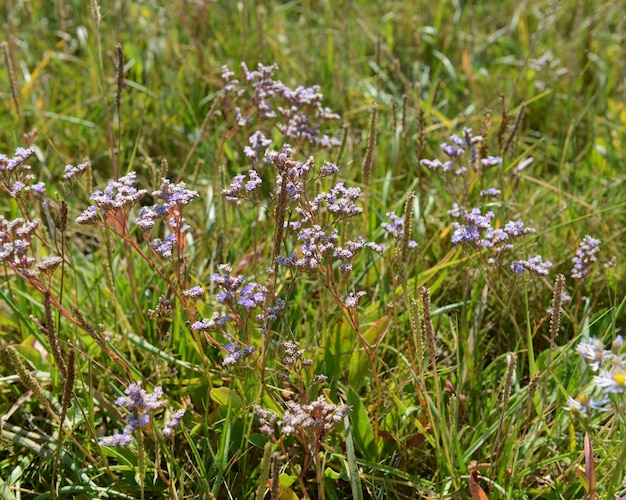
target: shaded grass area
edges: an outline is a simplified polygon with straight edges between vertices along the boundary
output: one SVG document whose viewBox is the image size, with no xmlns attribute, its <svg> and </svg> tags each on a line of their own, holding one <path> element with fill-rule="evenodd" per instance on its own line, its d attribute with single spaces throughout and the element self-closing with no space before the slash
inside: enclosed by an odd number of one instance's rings
<svg viewBox="0 0 626 500">
<path fill-rule="evenodd" d="M 4 496 L 159 498 L 479 498 L 472 472 L 490 498 L 573 498 L 624 495 L 624 403 L 620 345 L 604 361 L 617 387 L 604 412 L 571 407 L 568 397 L 593 396 L 592 371 L 575 350 L 579 343 L 596 337 L 610 347 L 624 326 L 624 142 L 626 130 L 623 2 L 313 2 L 110 2 L 106 5 L 58 0 L 3 5 L 5 70 L 0 73 L 0 146 L 9 159 L 17 147 L 34 147 L 31 173 L 47 186 L 43 198 L 8 195 L 15 179 L 3 172 L 1 216 L 42 220 L 28 252 L 39 262 L 47 255 L 62 256 L 63 266 L 35 280 L 3 260 L 0 311 L 1 347 L 14 346 L 19 362 L 3 355 L 0 392 L 3 428 L 0 490 Z M 272 77 L 292 89 L 319 85 L 323 104 L 340 117 L 322 122 L 320 130 L 344 145 L 330 148 L 286 134 L 280 118 L 263 117 L 240 65 L 255 70 L 258 63 L 279 65 Z M 385 247 L 379 252 L 366 248 L 353 259 L 350 274 L 328 256 L 317 269 L 273 265 L 276 255 L 304 257 L 302 237 L 280 224 L 299 221 L 318 194 L 330 192 L 340 182 L 361 189 L 357 217 L 336 217 L 325 204 L 314 220 L 343 247 L 360 236 Z M 516 244 L 513 254 L 486 261 L 489 253 L 470 245 L 454 245 L 453 205 L 494 211 L 494 229 L 516 219 L 537 230 Z M 307 181 L 300 198 L 282 202 L 279 162 L 264 164 L 244 153 L 255 131 L 262 131 L 277 151 L 290 142 L 298 166 L 314 155 L 317 173 L 325 161 L 336 162 L 339 172 Z M 482 135 L 479 158 L 502 157 L 497 167 L 455 176 L 428 169 L 419 160 L 446 159 L 439 145 L 467 127 Z M 134 207 L 104 215 L 96 226 L 75 224 L 94 190 L 134 170 L 146 194 Z M 184 235 L 161 221 L 149 237 L 134 224 L 141 208 L 158 203 L 162 176 L 198 192 L 190 205 L 171 207 L 168 216 L 191 227 Z M 161 386 L 168 404 L 150 411 L 150 424 L 135 430 L 129 447 L 100 446 L 98 438 L 120 432 L 137 411 L 115 402 L 137 380 L 150 395 Z M 219 299 L 215 274 L 241 276 L 268 289 L 256 310 Z M 571 279 L 572 259 L 585 234 L 602 240 L 597 260 L 584 279 Z M 232 204 L 220 192 L 252 167 L 264 178 L 259 188 Z M 312 412 L 337 411 L 326 431 L 301 422 L 291 434 L 283 431 L 303 407 Z M 547 276 L 516 275 L 508 264 L 539 255 L 553 263 Z M 559 318 L 550 312 L 557 273 L 565 274 L 568 295 L 557 332 L 549 330 Z M 235 318 L 223 328 L 201 330 L 191 326 L 216 312 Z M 159 254 L 148 242 L 177 234 L 173 258 Z M 90 160 L 88 172 L 77 181 L 64 180 L 64 166 Z M 256 348 L 253 354 L 232 365 L 225 362 L 231 344 Z M 243 96 L 225 91 L 222 66 L 233 69 Z M 259 407 L 274 413 L 283 426 L 265 434 Z M 280 298 L 286 302 L 274 321 L 254 319 Z M 407 237 L 395 238 L 387 228 L 392 212 L 404 223 Z M 165 424 L 181 407 L 187 411 L 171 437 L 164 433 Z M 193 303 L 182 292 L 199 284 L 207 293 Z M 502 192 L 496 199 L 484 201 L 479 192 L 493 186 Z M 37 380 L 34 386 L 17 374 L 20 362 Z M 74 376 L 61 367 L 73 351 Z M 360 291 L 368 293 L 352 308 L 348 297 Z M 45 290 L 52 296 L 52 313 L 45 311 Z M 235 106 L 252 120 L 239 124 Z M 67 202 L 67 229 L 59 223 Z"/>
</svg>

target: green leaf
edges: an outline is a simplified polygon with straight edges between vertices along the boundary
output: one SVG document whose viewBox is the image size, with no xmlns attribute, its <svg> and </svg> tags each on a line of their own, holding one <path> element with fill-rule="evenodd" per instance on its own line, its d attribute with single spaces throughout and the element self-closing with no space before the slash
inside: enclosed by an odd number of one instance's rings
<svg viewBox="0 0 626 500">
<path fill-rule="evenodd" d="M 348 404 L 352 406 L 352 410 L 349 416 L 352 424 L 354 441 L 358 449 L 367 460 L 376 461 L 376 452 L 374 434 L 373 429 L 365 408 L 358 394 L 357 394 L 351 386 L 348 390 Z"/>
<path fill-rule="evenodd" d="M 352 354 L 349 365 L 349 376 L 350 384 L 357 392 L 362 386 L 366 379 L 366 375 L 371 371 L 371 362 L 367 355 L 362 349 Z M 385 333 L 389 323 L 387 315 L 378 320 L 367 330 L 363 333 L 363 337 L 369 346 L 374 345 Z"/>
<path fill-rule="evenodd" d="M 31 334 L 21 345 L 14 345 L 15 348 L 24 359 L 28 361 L 33 368 L 39 371 L 49 371 L 51 366 L 50 361 L 43 356 L 40 350 L 34 347 L 35 338 Z"/>
<path fill-rule="evenodd" d="M 234 391 L 226 387 L 221 387 L 219 388 L 215 388 L 210 390 L 210 396 L 212 400 L 220 406 L 229 407 L 229 406 L 233 409 L 238 409 L 242 407 L 243 401 L 241 397 Z"/>
</svg>

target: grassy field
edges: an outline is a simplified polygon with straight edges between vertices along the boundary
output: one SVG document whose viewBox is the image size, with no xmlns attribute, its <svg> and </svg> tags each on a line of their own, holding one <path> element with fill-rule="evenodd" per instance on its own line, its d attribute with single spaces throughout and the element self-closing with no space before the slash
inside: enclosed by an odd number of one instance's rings
<svg viewBox="0 0 626 500">
<path fill-rule="evenodd" d="M 358 499 L 626 499 L 626 350 L 622 337 L 626 323 L 626 166 L 626 3 L 581 1 L 217 1 L 8 1 L 0 7 L 3 29 L 0 80 L 0 494 L 1 498 Z"/>
</svg>

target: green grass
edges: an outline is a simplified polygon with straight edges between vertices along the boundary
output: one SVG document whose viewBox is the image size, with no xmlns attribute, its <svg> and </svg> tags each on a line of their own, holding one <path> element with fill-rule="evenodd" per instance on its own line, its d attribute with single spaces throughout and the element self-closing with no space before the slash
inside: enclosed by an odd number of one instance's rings
<svg viewBox="0 0 626 500">
<path fill-rule="evenodd" d="M 624 269 L 626 108 L 623 2 L 365 2 L 203 2 L 108 2 L 100 6 L 99 23 L 84 1 L 32 1 L 1 6 L 5 60 L 0 75 L 0 151 L 10 158 L 17 147 L 34 146 L 36 153 L 28 162 L 37 181 L 46 182 L 45 204 L 30 193 L 15 200 L 6 191 L 15 178 L 0 171 L 1 213 L 5 220 L 41 218 L 29 252 L 38 262 L 47 255 L 60 255 L 64 263 L 50 277 L 19 276 L 7 261 L 0 270 L 0 423 L 0 497 L 5 498 L 358 498 L 478 498 L 469 477 L 475 470 L 489 499 L 623 498 L 626 493 L 624 393 L 611 395 L 607 412 L 567 412 L 568 398 L 591 393 L 593 374 L 575 347 L 593 336 L 610 346 L 626 325 Z M 261 129 L 279 151 L 287 140 L 275 120 L 256 118 L 250 125 L 237 126 L 220 70 L 226 64 L 242 82 L 241 62 L 254 70 L 258 63 L 279 65 L 273 76 L 290 87 L 319 85 L 324 105 L 341 116 L 322 125 L 322 132 L 345 142 L 343 149 L 325 149 L 300 141 L 293 143 L 296 160 L 337 161 L 339 173 L 310 182 L 301 198 L 310 201 L 339 182 L 361 189 L 361 215 L 338 222 L 323 209 L 317 221 L 338 229 L 340 246 L 360 236 L 386 246 L 382 255 L 365 248 L 353 260 L 352 273 L 342 273 L 328 260 L 313 273 L 281 266 L 268 275 L 274 257 L 303 249 L 296 232 L 285 231 L 276 246 L 280 199 L 275 166 L 257 165 L 263 181 L 252 202 L 228 203 L 220 191 L 253 166 L 243 151 L 251 134 Z M 162 176 L 200 193 L 183 211 L 190 230 L 174 260 L 160 259 L 134 224 L 108 218 L 106 226 L 75 224 L 94 190 L 133 170 L 147 195 L 128 213 L 132 221 L 142 206 L 152 205 Z M 224 309 L 211 278 L 221 264 L 268 287 L 267 307 L 284 298 L 286 307 L 263 335 L 253 313 L 234 305 L 228 326 L 203 334 L 190 325 Z M 518 219 L 534 229 L 494 266 L 487 265 L 484 252 L 451 244 L 454 202 L 495 212 L 494 228 Z M 420 166 L 419 159 L 445 159 L 439 145 L 467 127 L 485 135 L 481 153 L 502 156 L 502 164 L 481 174 L 450 177 Z M 270 438 L 262 432 L 257 405 L 289 419 L 289 400 L 305 405 L 318 399 L 352 409 L 325 431 L 301 428 Z M 100 446 L 98 438 L 122 431 L 128 411 L 115 404 L 128 385 L 139 380 L 149 393 L 161 385 L 168 406 L 150 414 L 151 424 L 135 431 L 129 447 Z M 597 261 L 583 280 L 571 279 L 572 257 L 586 234 L 602 240 Z M 564 304 L 558 336 L 551 338 L 549 312 L 557 274 L 563 273 L 571 302 Z M 554 264 L 546 277 L 512 272 L 508 263 L 540 254 Z M 416 249 L 389 237 L 382 226 L 391 211 L 409 224 Z M 221 366 L 230 340 L 257 347 L 252 355 L 232 366 Z M 376 137 L 369 179 L 363 177 L 373 104 L 377 108 Z M 74 183 L 63 180 L 65 164 L 91 160 L 90 171 Z M 181 407 L 187 411 L 171 437 L 163 434 L 164 423 Z M 124 87 L 117 105 L 117 42 L 124 56 Z M 180 292 L 199 284 L 208 292 L 195 305 Z M 295 342 L 305 352 L 286 363 L 285 342 Z M 493 186 L 503 192 L 495 201 L 480 200 L 479 190 Z M 367 291 L 354 310 L 345 306 L 347 292 Z M 169 315 L 155 315 L 161 296 L 171 301 Z M 67 230 L 58 229 L 63 200 L 69 208 Z M 285 221 L 300 220 L 294 203 L 287 203 Z M 45 290 L 52 296 L 52 321 L 46 324 Z M 149 239 L 167 235 L 158 222 Z M 9 359 L 12 345 L 25 369 Z M 244 95 L 237 105 L 255 111 Z M 584 436 L 588 436 L 594 451 L 585 453 Z"/>
</svg>

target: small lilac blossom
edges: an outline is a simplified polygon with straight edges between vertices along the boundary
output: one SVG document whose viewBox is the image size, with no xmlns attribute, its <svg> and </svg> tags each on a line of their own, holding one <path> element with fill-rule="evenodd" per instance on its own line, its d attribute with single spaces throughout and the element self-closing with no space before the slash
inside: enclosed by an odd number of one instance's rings
<svg viewBox="0 0 626 500">
<path fill-rule="evenodd" d="M 138 175 L 134 172 L 131 172 L 117 180 L 110 180 L 107 185 L 104 191 L 98 190 L 94 191 L 90 198 L 100 210 L 105 211 L 128 208 L 136 204 L 147 192 L 144 188 L 139 190 L 134 187 Z"/>
<path fill-rule="evenodd" d="M 262 179 L 260 178 L 255 170 L 249 170 L 248 177 L 249 177 L 249 181 L 245 184 L 245 190 L 248 191 L 252 191 L 256 189 L 262 183 Z"/>
<path fill-rule="evenodd" d="M 166 208 L 172 208 L 175 206 L 181 207 L 190 203 L 195 197 L 199 196 L 198 192 L 186 189 L 185 182 L 173 183 L 167 178 L 162 178 L 159 190 L 153 192 L 152 195 L 156 198 L 164 200 Z"/>
<path fill-rule="evenodd" d="M 256 131 L 249 139 L 250 146 L 244 146 L 244 154 L 251 159 L 256 160 L 259 158 L 259 153 L 266 150 L 272 143 L 271 140 L 266 138 L 262 132 Z"/>
<path fill-rule="evenodd" d="M 325 177 L 333 175 L 339 171 L 339 167 L 334 163 L 326 161 L 325 161 L 320 169 L 319 173 L 320 177 Z"/>
<path fill-rule="evenodd" d="M 46 256 L 38 263 L 36 265 L 37 270 L 43 273 L 50 274 L 63 262 L 62 258 L 58 256 Z"/>
<path fill-rule="evenodd" d="M 284 412 L 282 420 L 277 422 L 281 434 L 285 435 L 289 435 L 299 431 L 306 431 L 310 429 L 316 429 L 324 435 L 328 434 L 350 411 L 352 407 L 341 405 L 336 405 L 327 401 L 325 396 L 320 395 L 317 399 L 305 405 L 295 401 L 288 401 L 284 404 L 288 407 Z"/>
<path fill-rule="evenodd" d="M 171 233 L 163 240 L 156 238 L 150 243 L 150 247 L 158 254 L 162 257 L 166 259 L 172 258 L 174 245 L 176 242 L 176 234 Z"/>
<path fill-rule="evenodd" d="M 267 288 L 255 282 L 252 282 L 242 287 L 239 293 L 238 303 L 249 310 L 259 306 L 263 304 L 266 298 Z"/>
<path fill-rule="evenodd" d="M 226 302 L 234 299 L 236 293 L 243 284 L 245 277 L 243 276 L 231 276 L 232 270 L 228 265 L 221 264 L 218 268 L 220 273 L 214 273 L 211 277 L 211 281 L 218 285 L 221 289 L 217 296 L 217 300 L 220 302 Z"/>
<path fill-rule="evenodd" d="M 226 199 L 230 201 L 235 201 L 240 193 L 241 194 L 243 187 L 243 180 L 245 179 L 245 175 L 241 174 L 237 174 L 233 179 L 231 183 L 229 188 L 222 189 L 222 194 L 226 196 Z"/>
<path fill-rule="evenodd" d="M 345 304 L 347 308 L 353 309 L 357 307 L 357 304 L 360 299 L 361 298 L 367 294 L 365 291 L 360 291 L 358 292 L 349 292 L 346 296 L 345 300 Z"/>
<path fill-rule="evenodd" d="M 553 265 L 549 260 L 544 262 L 541 256 L 538 255 L 534 257 L 527 260 L 522 260 L 513 262 L 510 266 L 512 270 L 518 274 L 523 274 L 527 270 L 541 276 L 548 276 L 548 269 Z"/>
<path fill-rule="evenodd" d="M 78 224 L 95 224 L 101 221 L 100 213 L 97 206 L 93 205 L 84 210 L 81 215 L 76 218 L 75 222 Z"/>
<path fill-rule="evenodd" d="M 35 154 L 35 149 L 31 147 L 27 148 L 17 147 L 12 158 L 7 157 L 5 154 L 0 154 L 0 172 L 5 171 L 9 172 L 9 173 L 22 166 L 25 161 Z"/>
<path fill-rule="evenodd" d="M 117 447 L 125 447 L 129 446 L 132 441 L 132 433 L 125 433 L 125 432 L 121 434 L 115 431 L 113 436 L 104 436 L 99 438 L 99 442 L 100 446 Z"/>
<path fill-rule="evenodd" d="M 203 298 L 205 294 L 205 290 L 200 286 L 197 285 L 193 287 L 182 291 L 182 295 L 189 298 L 193 300 L 198 300 Z"/>
<path fill-rule="evenodd" d="M 37 198 L 42 198 L 45 193 L 45 183 L 43 182 L 38 182 L 30 187 L 30 188 Z"/>
<path fill-rule="evenodd" d="M 497 197 L 501 195 L 501 190 L 492 187 L 487 189 L 480 191 L 480 196 L 482 197 L 489 198 L 493 198 Z"/>
<path fill-rule="evenodd" d="M 74 165 L 70 164 L 66 165 L 64 171 L 64 178 L 67 180 L 72 180 L 78 177 L 84 173 L 90 165 L 90 161 L 87 161 L 74 166 Z"/>
<path fill-rule="evenodd" d="M 420 164 L 426 166 L 428 169 L 436 171 L 436 170 L 440 170 L 445 173 L 451 171 L 453 168 L 453 161 L 447 161 L 444 163 L 437 159 L 433 160 L 425 159 L 420 160 Z"/>
<path fill-rule="evenodd" d="M 35 264 L 35 258 L 28 255 L 35 232 L 40 222 L 38 218 L 28 222 L 21 218 L 10 220 L 5 219 L 4 216 L 0 215 L 0 261 L 15 270 L 23 274 L 31 274 L 30 268 Z"/>
<path fill-rule="evenodd" d="M 228 316 L 220 316 L 219 312 L 214 312 L 211 318 L 205 318 L 200 321 L 194 322 L 191 326 L 192 329 L 199 331 L 205 331 L 215 329 L 219 326 L 222 326 L 232 319 Z"/>
<path fill-rule="evenodd" d="M 465 154 L 465 149 L 462 148 L 454 144 L 449 144 L 444 142 L 440 146 L 442 151 L 448 156 L 453 158 L 457 158 Z M 452 136 L 455 137 L 457 136 Z"/>
<path fill-rule="evenodd" d="M 482 167 L 485 168 L 491 168 L 496 166 L 502 164 L 503 161 L 502 158 L 493 156 L 488 156 L 487 158 L 483 158 L 480 162 Z"/>
<path fill-rule="evenodd" d="M 346 188 L 342 182 L 338 182 L 329 192 L 323 192 L 317 195 L 311 205 L 311 210 L 316 211 L 325 203 L 328 211 L 337 218 L 346 218 L 355 216 L 361 214 L 363 209 L 354 203 L 361 197 L 361 190 L 358 188 Z"/>
<path fill-rule="evenodd" d="M 572 278 L 577 279 L 583 279 L 589 272 L 591 265 L 597 261 L 597 253 L 599 253 L 601 241 L 588 235 L 586 235 L 581 242 L 575 256 L 572 260 L 573 266 L 571 273 Z"/>
<path fill-rule="evenodd" d="M 95 224 L 101 220 L 99 214 L 105 215 L 109 211 L 114 211 L 119 209 L 128 210 L 138 202 L 147 192 L 144 188 L 139 190 L 134 187 L 137 176 L 135 172 L 131 172 L 125 176 L 121 177 L 117 180 L 110 180 L 107 185 L 104 191 L 98 190 L 94 191 L 90 198 L 95 204 L 86 209 L 75 221 L 79 224 Z"/>
<path fill-rule="evenodd" d="M 167 400 L 162 400 L 163 392 L 160 386 L 155 387 L 153 393 L 149 393 L 141 388 L 141 382 L 137 382 L 129 385 L 125 391 L 126 396 L 119 397 L 116 401 L 116 405 L 120 406 L 131 412 L 125 417 L 126 425 L 122 434 L 115 434 L 111 436 L 100 438 L 99 443 L 106 446 L 128 446 L 132 440 L 132 433 L 139 428 L 147 426 L 150 422 L 150 413 L 163 408 L 167 405 Z"/>
<path fill-rule="evenodd" d="M 258 405 L 254 405 L 254 409 L 259 419 L 261 425 L 259 431 L 263 434 L 270 436 L 274 436 L 274 429 L 278 420 L 278 416 L 274 411 L 265 409 Z"/>
<path fill-rule="evenodd" d="M 251 346 L 240 346 L 234 343 L 230 343 L 223 346 L 227 354 L 222 362 L 222 366 L 228 366 L 236 364 L 243 359 L 244 359 L 255 351 L 255 348 Z"/>
<path fill-rule="evenodd" d="M 505 224 L 504 231 L 511 237 L 518 237 L 523 236 L 527 234 L 531 234 L 537 231 L 533 228 L 529 228 L 524 225 L 523 221 L 510 221 Z"/>
<path fill-rule="evenodd" d="M 162 432 L 164 436 L 169 436 L 173 434 L 174 430 L 179 424 L 187 410 L 181 409 L 173 413 L 169 421 L 165 425 L 165 427 Z"/>
<path fill-rule="evenodd" d="M 382 223 L 381 226 L 387 233 L 397 240 L 402 241 L 404 237 L 404 219 L 395 215 L 392 211 L 386 214 L 390 221 Z M 410 248 L 414 248 L 418 245 L 414 240 L 410 240 L 408 246 Z"/>
<path fill-rule="evenodd" d="M 282 298 L 277 298 L 274 306 L 267 307 L 264 313 L 257 315 L 256 319 L 260 322 L 263 322 L 267 320 L 271 321 L 275 321 L 280 313 L 280 312 L 284 310 L 285 306 L 285 302 Z"/>
<path fill-rule="evenodd" d="M 142 229 L 148 231 L 154 227 L 156 220 L 158 216 L 157 212 L 151 207 L 146 206 L 141 208 L 135 219 L 135 224 Z"/>
<path fill-rule="evenodd" d="M 16 198 L 20 197 L 23 193 L 29 190 L 29 188 L 24 182 L 20 181 L 15 181 L 17 182 L 14 182 L 9 193 L 11 197 Z"/>
</svg>

